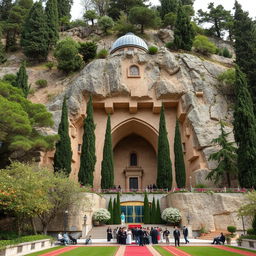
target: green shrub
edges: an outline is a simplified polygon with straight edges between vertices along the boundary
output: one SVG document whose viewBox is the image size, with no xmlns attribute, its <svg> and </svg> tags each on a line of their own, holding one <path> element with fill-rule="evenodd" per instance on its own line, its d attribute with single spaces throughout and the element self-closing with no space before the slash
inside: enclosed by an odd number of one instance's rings
<svg viewBox="0 0 256 256">
<path fill-rule="evenodd" d="M 228 226 L 227 228 L 228 232 L 232 233 L 232 234 L 236 232 L 237 228 L 234 226 Z"/>
<path fill-rule="evenodd" d="M 129 32 L 134 33 L 136 32 L 136 28 L 133 24 L 132 25 L 128 19 L 127 15 L 126 15 L 122 10 L 118 20 L 116 22 L 114 28 L 115 32 L 116 30 L 119 37 L 120 36 L 127 34 Z"/>
<path fill-rule="evenodd" d="M 249 239 L 256 240 L 256 234 L 254 235 L 244 235 L 240 238 L 245 239 Z"/>
<path fill-rule="evenodd" d="M 48 83 L 47 80 L 41 79 L 39 80 L 38 80 L 34 83 L 39 87 L 37 88 L 41 88 L 39 89 L 43 88 L 47 87 Z"/>
<path fill-rule="evenodd" d="M 107 57 L 108 55 L 108 51 L 105 49 L 103 49 L 99 51 L 97 55 L 97 58 L 99 58 L 103 59 Z"/>
<path fill-rule="evenodd" d="M 44 65 L 50 70 L 52 70 L 52 69 L 54 66 L 54 62 L 49 62 Z"/>
<path fill-rule="evenodd" d="M 228 58 L 232 58 L 232 55 L 226 47 L 223 49 L 223 53 L 222 53 L 224 57 Z"/>
<path fill-rule="evenodd" d="M 256 231 L 252 228 L 251 229 L 247 229 L 247 234 L 250 235 L 256 235 Z"/>
<path fill-rule="evenodd" d="M 107 34 L 109 29 L 110 29 L 114 26 L 114 22 L 111 17 L 107 16 L 103 16 L 98 20 L 98 24 L 101 29 Z"/>
<path fill-rule="evenodd" d="M 200 53 L 204 55 L 208 55 L 212 54 L 216 52 L 216 47 L 214 43 L 210 42 L 208 38 L 205 36 L 201 35 L 197 35 L 194 40 L 193 45 L 195 51 Z"/>
<path fill-rule="evenodd" d="M 163 19 L 164 25 L 165 26 L 169 26 L 174 27 L 176 22 L 177 16 L 177 14 L 172 12 L 169 13 L 164 16 L 164 21 Z"/>
<path fill-rule="evenodd" d="M 71 38 L 66 38 L 58 42 L 58 43 L 56 48 L 54 52 L 54 56 L 55 56 L 58 62 L 58 69 L 62 70 L 67 73 L 68 73 L 79 70 L 82 67 L 83 61 L 80 55 L 79 54 L 79 44 Z"/>
<path fill-rule="evenodd" d="M 201 183 L 197 184 L 196 183 L 195 188 L 206 188 L 208 187 L 204 184 L 199 184 Z"/>
<path fill-rule="evenodd" d="M 97 44 L 95 42 L 89 41 L 87 42 L 85 42 L 79 43 L 80 47 L 79 48 L 79 52 L 83 57 L 83 59 L 86 63 L 89 60 L 94 59 L 96 57 L 97 49 Z"/>
<path fill-rule="evenodd" d="M 150 46 L 148 50 L 148 53 L 152 55 L 154 55 L 158 52 L 158 48 L 155 46 Z"/>
<path fill-rule="evenodd" d="M 15 239 L 19 237 L 17 233 L 13 231 L 0 231 L 0 240 L 11 240 Z"/>
<path fill-rule="evenodd" d="M 14 74 L 7 74 L 3 76 L 2 81 L 6 82 L 14 86 L 15 86 L 16 79 L 16 75 Z"/>
<path fill-rule="evenodd" d="M 236 69 L 232 68 L 230 69 L 229 69 L 220 74 L 217 78 L 219 82 L 224 83 L 222 84 L 230 85 L 230 86 L 234 85 L 236 77 L 235 77 L 236 75 L 235 70 Z"/>
<path fill-rule="evenodd" d="M 166 48 L 170 49 L 168 50 L 173 50 L 175 47 L 173 42 L 169 42 L 165 44 Z"/>
</svg>

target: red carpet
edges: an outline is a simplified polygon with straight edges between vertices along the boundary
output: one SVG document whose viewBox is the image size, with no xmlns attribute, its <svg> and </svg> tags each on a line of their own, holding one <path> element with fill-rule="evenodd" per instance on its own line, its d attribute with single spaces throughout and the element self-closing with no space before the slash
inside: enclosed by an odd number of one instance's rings
<svg viewBox="0 0 256 256">
<path fill-rule="evenodd" d="M 187 253 L 180 250 L 176 247 L 172 246 L 164 246 L 162 247 L 173 255 L 176 256 L 189 256 L 191 255 Z"/>
<path fill-rule="evenodd" d="M 126 247 L 125 251 L 124 256 L 153 256 L 146 246 L 126 246 Z"/>
<path fill-rule="evenodd" d="M 255 256 L 256 254 L 256 253 L 252 252 L 245 251 L 233 248 L 222 246 L 213 246 L 223 250 L 236 253 L 247 256 Z"/>
<path fill-rule="evenodd" d="M 62 253 L 70 251 L 77 248 L 78 247 L 80 246 L 68 246 L 63 248 L 62 248 L 54 251 L 43 254 L 40 256 L 56 256 L 61 254 Z"/>
</svg>

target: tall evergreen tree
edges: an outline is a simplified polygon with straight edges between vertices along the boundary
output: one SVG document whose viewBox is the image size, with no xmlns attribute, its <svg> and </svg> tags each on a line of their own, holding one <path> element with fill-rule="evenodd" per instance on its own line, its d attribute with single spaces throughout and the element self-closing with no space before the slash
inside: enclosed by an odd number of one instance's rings
<svg viewBox="0 0 256 256">
<path fill-rule="evenodd" d="M 29 93 L 30 88 L 28 84 L 28 76 L 26 70 L 26 63 L 27 62 L 23 61 L 16 76 L 15 86 L 21 89 L 22 89 L 23 93 L 26 99 Z"/>
<path fill-rule="evenodd" d="M 49 48 L 48 45 L 48 33 L 46 23 L 46 18 L 44 10 L 41 1 L 35 2 L 28 15 L 23 27 L 23 31 L 21 37 L 21 45 L 23 49 L 24 54 L 29 58 L 36 60 L 46 60 L 48 53 Z"/>
<path fill-rule="evenodd" d="M 156 215 L 156 224 L 161 224 L 162 223 L 161 219 L 161 215 L 160 204 L 159 199 L 157 200 Z"/>
<path fill-rule="evenodd" d="M 144 223 L 146 224 L 150 224 L 150 208 L 148 198 L 147 193 L 145 193 L 144 198 Z"/>
<path fill-rule="evenodd" d="M 175 171 L 176 181 L 178 188 L 184 188 L 186 183 L 186 173 L 184 159 L 182 145 L 180 131 L 179 126 L 179 122 L 177 119 L 176 122 L 175 135 L 174 142 L 174 146 L 175 164 Z"/>
<path fill-rule="evenodd" d="M 119 193 L 117 194 L 116 207 L 117 221 L 116 225 L 117 224 L 121 224 L 121 211 L 120 198 L 120 194 Z"/>
<path fill-rule="evenodd" d="M 108 206 L 108 210 L 110 213 L 111 217 L 109 221 L 108 220 L 108 224 L 114 224 L 113 221 L 113 207 L 112 198 L 110 198 Z"/>
<path fill-rule="evenodd" d="M 105 139 L 103 151 L 103 159 L 101 165 L 101 188 L 104 189 L 108 189 L 113 188 L 114 182 L 114 174 L 113 155 L 112 143 L 111 128 L 111 124 L 110 115 L 108 115 L 107 124 L 106 126 Z"/>
<path fill-rule="evenodd" d="M 161 7 L 160 10 L 161 18 L 163 19 L 166 14 L 171 13 L 176 13 L 178 8 L 178 0 L 160 0 Z"/>
<path fill-rule="evenodd" d="M 157 166 L 157 187 L 160 188 L 166 188 L 171 189 L 172 185 L 172 165 L 170 157 L 170 153 L 169 144 L 167 133 L 166 126 L 164 111 L 164 107 L 162 106 L 160 115 L 159 130 L 158 145 Z"/>
<path fill-rule="evenodd" d="M 46 6 L 45 10 L 47 22 L 48 36 L 48 40 L 49 48 L 51 48 L 56 45 L 57 42 L 59 38 L 59 28 L 58 9 L 57 0 L 48 0 Z"/>
<path fill-rule="evenodd" d="M 71 8 L 73 4 L 73 0 L 57 0 L 58 8 L 58 15 L 59 19 L 64 18 L 62 17 L 67 17 L 69 20 L 71 17 Z"/>
<path fill-rule="evenodd" d="M 113 205 L 113 224 L 119 224 L 118 221 L 118 210 L 116 200 L 116 198 L 114 198 Z"/>
<path fill-rule="evenodd" d="M 93 186 L 93 174 L 95 167 L 96 160 L 95 149 L 95 126 L 93 118 L 93 111 L 92 98 L 91 95 L 87 104 L 87 115 L 84 122 L 84 129 L 83 142 L 81 155 L 80 160 L 80 167 L 78 176 L 79 182 L 83 185 L 89 185 Z"/>
<path fill-rule="evenodd" d="M 177 49 L 181 49 L 189 51 L 191 50 L 193 44 L 193 40 L 195 35 L 191 22 L 190 23 L 190 18 L 185 12 L 181 5 L 179 5 L 175 27 L 174 34 L 174 47 Z"/>
<path fill-rule="evenodd" d="M 61 119 L 58 130 L 58 134 L 60 138 L 58 142 L 56 144 L 56 151 L 55 151 L 53 167 L 55 172 L 58 172 L 62 170 L 69 175 L 71 171 L 72 155 L 71 143 L 69 133 L 69 132 L 68 111 L 66 101 L 66 97 L 64 97 L 62 108 L 62 112 Z"/>
<path fill-rule="evenodd" d="M 249 93 L 245 76 L 237 66 L 236 68 L 236 80 L 234 88 L 236 98 L 234 110 L 234 132 L 235 140 L 238 146 L 237 153 L 238 170 L 238 174 L 239 180 L 241 187 L 250 188 L 256 188 L 256 129 L 256 121 L 255 116 L 253 112 L 253 105 L 251 97 Z"/>
<path fill-rule="evenodd" d="M 247 77 L 249 89 L 252 96 L 253 101 L 254 105 L 254 112 L 256 115 L 256 27 L 255 23 L 249 16 L 248 12 L 243 11 L 241 6 L 236 0 L 235 4 L 234 27 L 235 46 L 236 60 L 237 65 L 240 67 L 241 71 L 245 73 Z"/>
<path fill-rule="evenodd" d="M 12 2 L 12 0 L 1 0 L 0 3 L 0 21 L 6 21 L 9 15 L 9 13 L 13 5 Z"/>
<path fill-rule="evenodd" d="M 155 199 L 153 196 L 153 199 L 151 207 L 151 224 L 157 224 L 156 221 L 156 208 Z"/>
<path fill-rule="evenodd" d="M 236 151 L 237 151 L 236 147 L 234 147 L 234 142 L 230 142 L 226 139 L 230 133 L 227 133 L 224 129 L 225 126 L 223 121 L 221 121 L 220 124 L 220 132 L 221 132 L 218 138 L 213 139 L 212 142 L 216 145 L 218 145 L 219 151 L 215 152 L 210 155 L 209 160 L 217 161 L 218 162 L 218 166 L 209 173 L 207 177 L 208 178 L 212 180 L 217 184 L 221 178 L 226 178 L 227 184 L 228 182 L 228 187 L 231 187 L 231 175 L 236 176 L 237 174 L 237 155 Z"/>
</svg>

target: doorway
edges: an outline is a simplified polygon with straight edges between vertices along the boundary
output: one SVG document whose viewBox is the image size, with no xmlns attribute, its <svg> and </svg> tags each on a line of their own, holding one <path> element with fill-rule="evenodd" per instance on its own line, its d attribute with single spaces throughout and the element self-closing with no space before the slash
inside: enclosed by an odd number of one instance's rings
<svg viewBox="0 0 256 256">
<path fill-rule="evenodd" d="M 138 190 L 139 186 L 138 177 L 130 177 L 129 180 L 129 189 L 132 190 Z"/>
</svg>

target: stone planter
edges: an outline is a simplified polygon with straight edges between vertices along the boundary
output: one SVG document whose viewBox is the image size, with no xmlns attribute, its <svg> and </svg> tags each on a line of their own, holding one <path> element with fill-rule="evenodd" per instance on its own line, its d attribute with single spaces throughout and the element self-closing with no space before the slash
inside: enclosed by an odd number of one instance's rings
<svg viewBox="0 0 256 256">
<path fill-rule="evenodd" d="M 42 250 L 50 248 L 53 246 L 52 241 L 49 239 L 42 239 L 44 240 L 40 240 L 23 243 L 15 245 L 10 245 L 5 248 L 6 249 L 0 250 L 0 256 L 21 256 L 25 255 Z"/>
<path fill-rule="evenodd" d="M 252 248 L 256 248 L 256 240 L 248 239 L 242 239 L 241 242 L 241 246 L 246 248 L 250 248 L 248 249 Z"/>
</svg>

